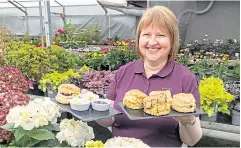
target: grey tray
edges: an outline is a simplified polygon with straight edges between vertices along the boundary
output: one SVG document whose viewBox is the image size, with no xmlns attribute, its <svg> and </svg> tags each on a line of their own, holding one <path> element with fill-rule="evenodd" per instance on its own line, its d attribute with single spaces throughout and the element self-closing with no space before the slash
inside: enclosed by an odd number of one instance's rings
<svg viewBox="0 0 241 148">
<path fill-rule="evenodd" d="M 204 114 L 202 110 L 196 109 L 196 112 L 192 113 L 180 113 L 173 110 L 172 109 L 169 115 L 159 116 L 153 116 L 148 114 L 143 111 L 143 109 L 136 110 L 128 108 L 121 102 L 120 101 L 119 105 L 130 120 L 137 120 L 148 119 L 152 118 L 169 117 L 173 117 L 184 116 L 195 115 L 195 116 Z"/>
<path fill-rule="evenodd" d="M 57 104 L 68 112 L 75 116 L 77 118 L 85 122 L 95 121 L 95 120 L 111 117 L 118 114 L 120 114 L 122 113 L 110 107 L 108 111 L 97 111 L 93 109 L 92 110 L 91 104 L 89 110 L 83 111 L 76 111 L 72 109 L 71 109 L 70 105 L 67 105 L 61 104 L 57 102 L 56 102 L 55 98 L 51 98 L 51 100 Z"/>
</svg>

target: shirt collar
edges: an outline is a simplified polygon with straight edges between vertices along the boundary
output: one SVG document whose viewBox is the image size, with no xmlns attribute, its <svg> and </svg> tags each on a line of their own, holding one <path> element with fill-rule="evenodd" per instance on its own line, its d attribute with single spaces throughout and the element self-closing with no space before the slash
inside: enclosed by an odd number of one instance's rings
<svg viewBox="0 0 241 148">
<path fill-rule="evenodd" d="M 168 62 L 156 75 L 160 77 L 165 77 L 169 75 L 173 71 L 175 64 L 175 62 Z M 134 71 L 136 73 L 144 73 L 144 64 L 143 60 L 137 60 L 135 64 Z"/>
</svg>

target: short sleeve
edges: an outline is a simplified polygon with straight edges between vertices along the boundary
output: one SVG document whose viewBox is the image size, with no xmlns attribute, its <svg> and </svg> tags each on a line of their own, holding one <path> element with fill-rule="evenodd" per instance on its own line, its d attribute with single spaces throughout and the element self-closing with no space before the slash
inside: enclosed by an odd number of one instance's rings
<svg viewBox="0 0 241 148">
<path fill-rule="evenodd" d="M 200 109 L 200 94 L 198 88 L 198 81 L 195 75 L 193 74 L 190 76 L 183 80 L 185 81 L 184 84 L 183 89 L 184 87 L 184 93 L 189 93 L 193 94 L 194 98 L 196 99 L 197 107 L 198 108 Z"/>
<path fill-rule="evenodd" d="M 116 95 L 117 80 L 118 70 L 115 74 L 113 79 L 108 88 L 107 97 L 107 99 L 114 101 L 115 101 Z"/>
</svg>

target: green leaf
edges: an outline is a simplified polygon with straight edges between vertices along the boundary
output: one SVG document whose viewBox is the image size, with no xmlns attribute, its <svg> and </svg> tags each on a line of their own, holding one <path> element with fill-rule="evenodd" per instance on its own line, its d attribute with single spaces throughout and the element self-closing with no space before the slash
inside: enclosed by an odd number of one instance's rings
<svg viewBox="0 0 241 148">
<path fill-rule="evenodd" d="M 33 138 L 30 138 L 30 141 L 27 145 L 27 147 L 31 147 L 36 145 L 36 144 L 40 142 L 41 141 Z"/>
<path fill-rule="evenodd" d="M 15 130 L 17 131 L 14 131 L 14 136 L 16 141 L 17 141 L 23 137 L 26 133 L 26 131 L 22 128 L 20 127 Z"/>
<path fill-rule="evenodd" d="M 53 124 L 51 124 L 44 126 L 40 127 L 41 129 L 45 129 L 49 131 L 60 131 L 59 126 L 59 124 L 57 123 Z"/>
<path fill-rule="evenodd" d="M 27 134 L 32 138 L 39 140 L 44 140 L 55 139 L 55 138 L 54 134 L 50 131 L 43 129 L 34 129 Z"/>
<path fill-rule="evenodd" d="M 0 126 L 2 128 L 8 131 L 14 131 L 15 130 L 14 127 L 14 123 L 10 123 L 6 124 L 2 126 Z"/>
</svg>

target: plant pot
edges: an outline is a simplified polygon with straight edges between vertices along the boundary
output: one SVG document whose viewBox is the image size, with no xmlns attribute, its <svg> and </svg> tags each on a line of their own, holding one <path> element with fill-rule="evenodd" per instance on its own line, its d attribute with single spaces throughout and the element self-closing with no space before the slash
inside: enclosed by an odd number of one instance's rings
<svg viewBox="0 0 241 148">
<path fill-rule="evenodd" d="M 240 126 L 240 112 L 236 111 L 232 109 L 231 111 L 232 119 L 232 124 L 235 125 Z"/>
<path fill-rule="evenodd" d="M 47 89 L 46 93 L 47 97 L 54 98 L 55 98 L 55 97 L 57 94 L 57 92 L 53 90 L 53 89 L 50 85 Z"/>
<path fill-rule="evenodd" d="M 215 122 L 217 119 L 217 114 L 218 116 L 217 111 L 214 115 L 210 116 L 210 117 L 206 114 L 200 116 L 200 119 L 204 121 L 208 121 Z"/>
<path fill-rule="evenodd" d="M 38 85 L 38 83 L 34 83 L 33 85 L 33 89 L 29 89 L 28 94 L 40 96 L 44 96 L 44 92 L 38 88 L 39 83 Z"/>
<path fill-rule="evenodd" d="M 200 116 L 200 119 L 204 121 L 209 121 L 213 122 L 217 121 L 218 111 L 218 107 L 217 103 L 213 103 L 214 110 L 214 114 L 210 116 L 210 117 L 206 114 Z"/>
</svg>

